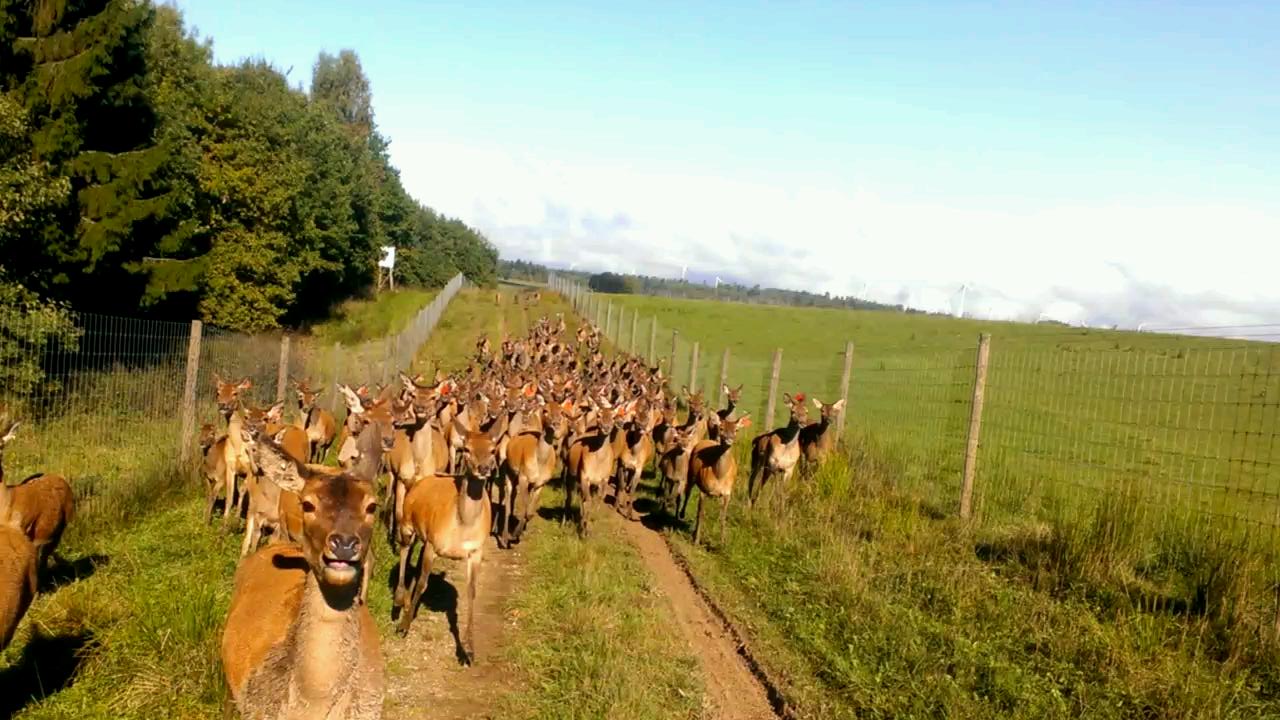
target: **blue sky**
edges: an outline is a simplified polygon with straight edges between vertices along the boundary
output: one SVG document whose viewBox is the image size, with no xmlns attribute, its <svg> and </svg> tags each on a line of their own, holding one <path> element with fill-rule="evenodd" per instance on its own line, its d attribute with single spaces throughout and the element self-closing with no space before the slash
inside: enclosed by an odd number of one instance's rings
<svg viewBox="0 0 1280 720">
<path fill-rule="evenodd" d="M 1004 317 L 1048 315 L 1073 322 L 1201 324 L 1280 321 L 1280 291 L 1268 271 L 1280 254 L 1280 4 L 1206 3 L 504 3 L 500 4 L 236 2 L 179 1 L 190 24 L 212 38 L 218 61 L 264 56 L 304 85 L 319 50 L 356 49 L 373 86 L 377 119 L 410 191 L 426 203 L 481 227 L 506 255 L 672 275 L 684 265 L 766 284 L 863 294 L 932 309 L 953 307 L 960 282 L 975 287 L 969 309 Z"/>
</svg>

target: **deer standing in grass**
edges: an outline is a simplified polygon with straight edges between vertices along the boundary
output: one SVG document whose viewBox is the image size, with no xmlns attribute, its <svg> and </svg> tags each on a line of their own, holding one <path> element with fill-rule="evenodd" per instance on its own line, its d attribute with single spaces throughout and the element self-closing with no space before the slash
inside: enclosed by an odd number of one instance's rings
<svg viewBox="0 0 1280 720">
<path fill-rule="evenodd" d="M 572 410 L 573 404 L 570 399 L 560 404 L 550 403 L 537 413 L 523 432 L 511 438 L 507 445 L 506 457 L 502 467 L 503 477 L 509 488 L 509 505 L 505 508 L 499 527 L 499 547 L 505 548 L 520 539 L 532 515 L 537 512 L 541 492 L 554 475 L 560 447 L 567 429 L 565 414 Z M 510 518 L 516 515 L 520 495 L 525 497 L 524 510 L 513 533 L 510 528 Z"/>
<path fill-rule="evenodd" d="M 318 463 L 323 462 L 338 433 L 336 419 L 330 411 L 317 405 L 317 401 L 323 392 L 323 388 L 312 389 L 305 379 L 302 383 L 295 382 L 295 391 L 297 395 L 299 409 L 304 417 L 304 428 L 309 444 L 309 462 Z"/>
<path fill-rule="evenodd" d="M 315 472 L 279 451 L 273 454 L 272 462 L 282 488 L 299 494 L 303 514 L 301 543 L 272 544 L 245 558 L 236 573 L 230 608 L 222 638 L 221 657 L 232 700 L 245 720 L 288 718 L 322 718 L 326 720 L 371 720 L 382 717 L 384 667 L 376 625 L 367 607 L 358 600 L 378 508 L 372 484 L 349 475 Z"/>
<path fill-rule="evenodd" d="M 819 410 L 820 418 L 818 422 L 807 425 L 800 431 L 800 444 L 806 473 L 811 471 L 823 463 L 835 447 L 835 435 L 830 431 L 833 422 L 838 419 L 839 414 L 846 404 L 844 399 L 829 404 L 813 398 L 814 406 Z"/>
<path fill-rule="evenodd" d="M 55 554 L 66 527 L 74 519 L 74 495 L 70 485 L 66 479 L 58 475 L 41 473 L 27 478 L 18 484 L 7 488 L 8 498 L 6 509 L 0 510 L 0 523 L 7 522 L 22 531 L 33 545 L 37 553 L 37 570 L 42 571 L 48 567 L 49 561 Z M 0 448 L 15 436 L 19 422 L 9 420 L 6 411 L 0 410 L 0 429 L 5 432 Z"/>
<path fill-rule="evenodd" d="M 728 419 L 733 413 L 740 401 L 742 391 L 744 386 L 741 384 L 736 388 L 731 388 L 728 384 L 723 384 L 722 389 L 726 399 L 726 407 L 715 412 L 721 421 Z"/>
<path fill-rule="evenodd" d="M 752 507 L 767 481 L 775 475 L 781 476 L 780 490 L 785 508 L 785 494 L 788 483 L 801 457 L 800 432 L 808 420 L 804 394 L 800 393 L 793 397 L 784 393 L 784 401 L 790 408 L 789 425 L 758 436 L 752 441 L 751 467 L 748 491 L 748 508 Z"/>
<path fill-rule="evenodd" d="M 0 412 L 0 652 L 8 646 L 17 627 L 36 594 L 38 581 L 37 575 L 38 551 L 15 519 L 11 519 L 14 490 L 5 483 L 3 464 L 4 447 L 15 437 L 18 423 L 10 420 L 6 414 Z"/>
<path fill-rule="evenodd" d="M 468 604 L 465 638 L 460 644 L 459 657 L 465 663 L 470 663 L 474 652 L 474 616 L 476 589 L 485 545 L 492 530 L 492 518 L 487 486 L 497 469 L 496 445 L 507 429 L 502 419 L 486 432 L 471 431 L 458 419 L 456 431 L 465 438 L 458 459 L 459 475 L 432 474 L 419 478 L 405 499 L 404 518 L 398 533 L 400 553 L 398 582 L 394 599 L 400 610 L 398 630 L 402 635 L 407 634 L 428 581 L 436 555 L 465 562 Z M 406 587 L 406 573 L 409 556 L 417 543 L 422 545 L 417 564 L 417 573 L 411 594 Z"/>
<path fill-rule="evenodd" d="M 712 415 L 709 420 L 716 429 L 716 440 L 702 440 L 693 448 L 688 467 L 689 481 L 686 485 L 684 501 L 680 513 L 683 517 L 695 484 L 701 492 L 692 541 L 697 544 L 706 498 L 719 498 L 721 503 L 720 534 L 721 545 L 725 542 L 728 508 L 737 474 L 737 462 L 732 448 L 738 431 L 752 426 L 749 414 L 735 419 L 720 420 L 718 415 Z"/>
<path fill-rule="evenodd" d="M 674 513 L 681 505 L 680 501 L 685 495 L 688 479 L 689 464 L 694 449 L 700 441 L 693 431 L 674 431 L 674 438 L 670 449 L 659 459 L 658 468 L 661 478 L 664 506 L 669 512 Z M 682 511 L 680 517 L 684 517 Z"/>
<path fill-rule="evenodd" d="M 642 473 L 654 455 L 654 443 L 652 437 L 652 431 L 658 420 L 658 414 L 651 409 L 647 408 L 616 431 L 621 445 L 615 445 L 615 451 L 618 456 L 618 491 L 615 497 L 615 506 L 618 512 L 628 519 L 636 519 L 634 508 L 634 495 L 638 492 Z"/>
<path fill-rule="evenodd" d="M 211 521 L 213 508 L 219 493 L 224 494 L 225 500 L 222 523 L 225 527 L 230 521 L 232 507 L 237 505 L 236 498 L 237 477 L 241 475 L 249 477 L 253 470 L 249 449 L 253 441 L 249 431 L 245 426 L 244 411 L 237 407 L 228 418 L 227 432 L 215 441 L 205 456 L 203 469 L 207 485 L 207 498 L 205 518 L 206 525 Z"/>
<path fill-rule="evenodd" d="M 625 422 L 634 406 L 625 406 L 619 409 L 607 405 L 596 407 L 594 427 L 589 427 L 584 434 L 574 439 L 570 445 L 563 475 L 565 491 L 564 518 L 569 516 L 575 489 L 580 499 L 578 526 L 579 534 L 585 536 L 588 530 L 592 501 L 598 495 L 603 496 L 603 488 L 614 473 L 616 458 L 611 438 L 616 422 Z"/>
</svg>

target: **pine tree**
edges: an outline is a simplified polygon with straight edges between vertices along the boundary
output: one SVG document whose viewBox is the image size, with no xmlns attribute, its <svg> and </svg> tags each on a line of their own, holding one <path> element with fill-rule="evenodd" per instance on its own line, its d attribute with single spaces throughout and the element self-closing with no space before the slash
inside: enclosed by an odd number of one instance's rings
<svg viewBox="0 0 1280 720">
<path fill-rule="evenodd" d="M 57 222 L 45 228 L 38 239 L 44 258 L 39 258 L 45 289 L 74 301 L 92 299 L 99 309 L 114 303 L 135 308 L 144 280 L 126 270 L 127 261 L 144 256 L 170 228 L 174 199 L 163 178 L 171 150 L 154 142 L 156 119 L 146 92 L 147 35 L 155 14 L 150 4 L 136 0 L 1 0 L 4 32 L 12 37 L 3 83 L 21 99 L 31 124 L 31 144 L 34 157 L 70 180 L 72 193 Z"/>
</svg>

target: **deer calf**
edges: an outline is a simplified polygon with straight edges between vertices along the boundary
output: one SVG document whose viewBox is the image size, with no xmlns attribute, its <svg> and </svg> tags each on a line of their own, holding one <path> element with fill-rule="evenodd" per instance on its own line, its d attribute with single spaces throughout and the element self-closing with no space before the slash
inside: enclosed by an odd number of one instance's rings
<svg viewBox="0 0 1280 720">
<path fill-rule="evenodd" d="M 465 638 L 461 643 L 459 655 L 463 662 L 471 662 L 474 650 L 474 615 L 476 590 L 485 544 L 492 529 L 492 518 L 487 486 L 497 469 L 496 446 L 506 429 L 502 419 L 486 432 L 471 431 L 455 418 L 455 431 L 465 438 L 457 461 L 462 472 L 457 476 L 434 474 L 419 478 L 405 498 L 403 521 L 398 529 L 400 552 L 398 584 L 393 598 L 400 611 L 398 630 L 401 635 L 407 634 L 428 581 L 436 555 L 465 562 L 468 604 Z M 410 593 L 406 586 L 406 574 L 409 555 L 419 542 L 422 547 L 418 558 L 416 580 Z"/>
<path fill-rule="evenodd" d="M 244 559 L 236 573 L 231 604 L 222 638 L 221 659 L 232 699 L 244 719 L 321 718 L 328 720 L 370 720 L 382 717 L 384 670 L 376 625 L 367 607 L 358 600 L 378 506 L 371 483 L 348 475 L 316 472 L 277 450 L 271 461 L 282 488 L 299 494 L 303 516 L 300 544 L 272 544 Z"/>
</svg>

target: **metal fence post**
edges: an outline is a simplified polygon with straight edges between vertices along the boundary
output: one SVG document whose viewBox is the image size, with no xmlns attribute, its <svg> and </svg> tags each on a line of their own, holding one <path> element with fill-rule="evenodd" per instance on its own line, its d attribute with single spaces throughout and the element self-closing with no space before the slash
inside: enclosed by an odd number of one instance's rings
<svg viewBox="0 0 1280 720">
<path fill-rule="evenodd" d="M 198 320 L 192 320 L 190 328 L 183 397 L 180 409 L 181 418 L 180 457 L 183 464 L 187 463 L 191 456 L 192 442 L 194 437 L 195 401 L 197 387 L 202 330 L 202 323 Z"/>
<path fill-rule="evenodd" d="M 959 514 L 962 519 L 970 519 L 972 512 L 972 498 L 981 426 L 986 381 L 990 349 L 990 334 L 984 333 L 980 335 L 975 372 L 975 379 L 971 407 L 971 413 L 964 459 Z"/>
</svg>

